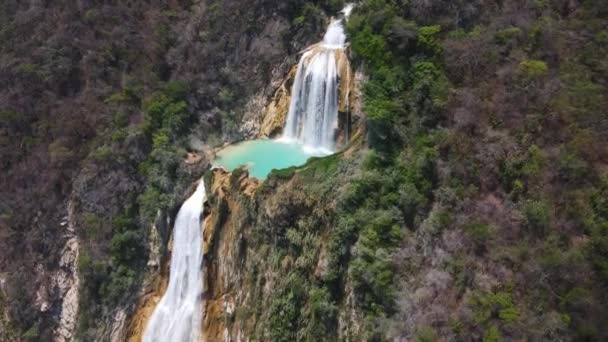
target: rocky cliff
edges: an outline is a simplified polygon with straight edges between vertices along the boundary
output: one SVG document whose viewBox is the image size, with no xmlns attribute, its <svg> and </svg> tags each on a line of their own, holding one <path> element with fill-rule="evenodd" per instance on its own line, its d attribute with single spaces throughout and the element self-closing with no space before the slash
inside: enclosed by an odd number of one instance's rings
<svg viewBox="0 0 608 342">
<path fill-rule="evenodd" d="M 284 320 L 294 331 L 303 330 L 306 319 L 316 319 L 310 316 L 289 323 L 289 317 L 269 309 L 276 305 L 283 291 L 292 291 L 288 282 L 289 275 L 301 272 L 305 278 L 300 285 L 307 286 L 323 278 L 328 272 L 328 248 L 326 238 L 332 235 L 336 197 L 328 195 L 346 182 L 349 177 L 330 166 L 317 161 L 291 171 L 289 176 L 274 174 L 262 184 L 251 179 L 245 170 L 237 170 L 231 174 L 217 169 L 207 178 L 211 185 L 209 199 L 210 215 L 205 221 L 206 229 L 205 280 L 205 310 L 203 334 L 208 341 L 269 340 L 277 338 L 276 320 Z M 327 331 L 327 335 L 342 339 L 357 340 L 361 338 L 360 331 L 361 317 L 352 305 L 352 293 L 345 288 L 343 301 L 336 303 L 338 313 L 337 322 L 341 328 L 336 331 Z M 305 225 L 313 230 L 300 238 L 307 239 L 306 252 L 289 250 L 290 243 L 283 234 L 305 234 L 307 229 L 297 232 L 292 230 Z M 315 301 L 308 293 L 303 295 L 300 309 Z M 322 189 L 308 189 L 307 185 L 316 180 L 328 188 Z M 327 176 L 336 182 L 338 174 L 342 180 L 330 187 L 327 183 Z M 305 241 L 292 241 L 297 245 Z M 346 158 L 342 163 L 353 162 Z"/>
</svg>

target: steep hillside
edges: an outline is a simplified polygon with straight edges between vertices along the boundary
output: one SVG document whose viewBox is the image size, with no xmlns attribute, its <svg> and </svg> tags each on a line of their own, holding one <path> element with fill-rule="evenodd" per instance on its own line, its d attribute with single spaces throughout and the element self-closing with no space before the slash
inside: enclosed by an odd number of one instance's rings
<svg viewBox="0 0 608 342">
<path fill-rule="evenodd" d="M 207 334 L 213 339 L 228 331 L 231 337 L 247 336 L 255 340 L 291 341 L 296 340 L 484 340 L 605 340 L 606 309 L 606 128 L 606 53 L 607 9 L 603 2 L 487 2 L 474 4 L 430 2 L 361 1 L 348 21 L 353 58 L 369 79 L 363 85 L 363 111 L 367 116 L 367 138 L 347 154 L 311 161 L 303 167 L 274 173 L 257 191 L 251 191 L 240 172 L 229 177 L 216 174 L 210 184 L 216 184 L 211 200 L 213 236 L 210 253 Z"/>
<path fill-rule="evenodd" d="M 342 7 L 344 1 L 206 0 L 157 2 L 5 1 L 0 5 L 0 263 L 0 340 L 119 340 L 140 337 L 149 299 L 163 288 L 172 225 L 177 209 L 203 174 L 208 188 L 205 246 L 205 315 L 202 333 L 210 340 L 292 341 L 297 340 L 400 341 L 605 340 L 608 300 L 608 134 L 608 4 L 601 0 L 510 1 L 358 0 L 348 23 L 349 56 L 358 76 L 356 115 L 365 119 L 343 153 L 310 160 L 305 166 L 273 171 L 264 183 L 247 178 L 247 171 L 208 171 L 213 147 L 257 135 L 266 107 L 296 63 L 301 49 L 319 40 L 329 17 Z"/>
</svg>

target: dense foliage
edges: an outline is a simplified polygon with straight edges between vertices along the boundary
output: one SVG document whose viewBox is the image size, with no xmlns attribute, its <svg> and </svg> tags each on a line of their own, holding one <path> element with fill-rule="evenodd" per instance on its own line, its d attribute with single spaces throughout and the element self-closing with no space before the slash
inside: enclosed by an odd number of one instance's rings
<svg viewBox="0 0 608 342">
<path fill-rule="evenodd" d="M 180 194 L 174 190 L 192 182 L 197 175 L 190 175 L 180 164 L 186 153 L 187 139 L 186 134 L 194 119 L 184 100 L 189 86 L 179 82 L 172 82 L 165 85 L 142 101 L 133 90 L 126 89 L 108 98 L 107 106 L 118 110 L 108 128 L 100 134 L 99 144 L 85 161 L 94 178 L 108 169 L 123 170 L 124 177 L 138 181 L 124 190 L 115 189 L 114 196 L 124 191 L 123 207 L 111 215 L 111 222 L 104 222 L 101 218 L 104 212 L 85 204 L 80 204 L 87 209 L 82 216 L 80 227 L 81 244 L 78 266 L 80 276 L 83 282 L 80 299 L 79 324 L 79 334 L 84 338 L 94 338 L 96 319 L 110 314 L 119 303 L 133 303 L 133 295 L 141 281 L 146 262 L 148 250 L 147 245 L 150 233 L 150 226 L 162 218 L 165 213 L 172 214 L 177 206 Z M 145 115 L 139 124 L 130 124 L 129 116 L 124 111 L 133 113 L 137 111 L 139 106 Z M 129 155 L 133 151 L 128 147 L 135 143 L 140 147 L 138 155 Z"/>
<path fill-rule="evenodd" d="M 282 222 L 260 241 L 280 272 L 288 271 L 272 299 L 269 314 L 258 308 L 252 311 L 261 317 L 268 314 L 271 340 L 334 340 L 346 332 L 337 323 L 350 308 L 353 293 L 356 306 L 365 317 L 361 335 L 351 336 L 368 340 L 402 339 L 434 342 L 437 338 L 470 338 L 488 341 L 520 339 L 551 340 L 558 338 L 597 341 L 605 339 L 607 253 L 605 196 L 607 151 L 605 147 L 607 90 L 606 63 L 601 57 L 606 51 L 606 8 L 601 1 L 565 2 L 483 3 L 371 0 L 359 2 L 347 24 L 353 60 L 367 78 L 363 86 L 363 110 L 367 116 L 367 151 L 363 150 L 355 157 L 326 160 L 333 167 L 317 169 L 322 160 L 312 161 L 300 171 L 276 172 L 273 177 L 305 183 L 297 217 Z"/>
<path fill-rule="evenodd" d="M 458 312 L 451 312 L 451 330 L 438 321 L 417 322 L 422 336 L 434 329 L 440 335 L 480 336 L 487 341 L 505 338 L 545 338 L 565 334 L 577 339 L 601 340 L 606 337 L 601 325 L 606 312 L 601 308 L 607 295 L 602 284 L 605 256 L 603 248 L 605 215 L 596 200 L 605 179 L 606 148 L 593 148 L 606 132 L 606 117 L 596 105 L 607 101 L 605 64 L 600 56 L 605 49 L 600 42 L 606 33 L 605 15 L 599 2 L 587 1 L 573 7 L 569 4 L 530 3 L 523 6 L 487 5 L 475 9 L 457 6 L 435 7 L 423 2 L 363 1 L 348 22 L 353 52 L 370 78 L 364 86 L 364 109 L 368 115 L 369 143 L 384 164 L 377 163 L 380 172 L 372 178 L 377 183 L 362 191 L 365 197 L 388 186 L 386 197 L 396 199 L 391 203 L 381 198 L 370 200 L 381 208 L 417 208 L 392 221 L 401 227 L 417 230 L 416 237 L 421 238 L 420 230 L 429 230 L 438 239 L 449 235 L 441 230 L 464 230 L 475 254 L 455 250 L 452 257 L 468 259 L 465 266 L 449 273 L 456 279 L 465 271 L 495 278 L 489 289 L 473 279 L 465 280 L 460 293 L 475 315 L 471 318 Z M 366 286 L 359 289 L 362 307 L 378 322 L 378 317 L 394 313 L 396 303 L 389 296 L 401 286 L 390 281 L 400 268 L 406 278 L 415 270 L 406 264 L 391 264 L 391 250 L 398 254 L 397 243 L 382 239 L 382 230 L 374 229 L 374 239 L 368 238 L 363 221 L 350 270 L 357 291 L 358 277 Z M 411 168 L 430 163 L 420 177 L 426 184 L 408 180 L 390 190 L 390 186 Z M 562 319 L 557 328 L 551 316 L 541 316 L 531 326 L 520 320 L 521 314 L 535 316 L 539 305 Z M 488 196 L 502 203 L 493 209 L 514 218 L 509 222 L 486 209 Z M 591 37 L 573 50 L 567 37 L 573 33 Z M 508 267 L 515 273 L 512 277 L 493 273 L 492 267 Z M 506 252 L 514 243 L 518 252 L 528 251 L 525 260 Z M 472 263 L 478 258 L 485 258 L 486 271 L 476 270 Z M 423 222 L 415 216 L 428 210 L 430 201 L 434 201 L 433 208 Z M 425 140 L 430 153 L 415 148 Z M 377 213 L 365 216 L 376 221 L 386 216 Z M 440 239 L 431 242 L 432 249 L 445 245 Z M 582 310 L 581 302 L 596 302 Z M 375 241 L 370 253 L 363 247 Z M 393 170 L 400 163 L 408 168 Z M 528 18 L 514 22 L 514 16 Z"/>
</svg>

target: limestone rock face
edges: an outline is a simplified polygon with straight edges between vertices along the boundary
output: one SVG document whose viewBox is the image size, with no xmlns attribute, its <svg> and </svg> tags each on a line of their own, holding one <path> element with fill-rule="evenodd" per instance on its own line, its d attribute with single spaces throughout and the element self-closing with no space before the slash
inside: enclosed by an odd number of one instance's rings
<svg viewBox="0 0 608 342">
<path fill-rule="evenodd" d="M 249 178 L 246 170 L 238 169 L 231 173 L 216 168 L 209 178 L 207 212 L 205 219 L 204 252 L 204 307 L 202 333 L 203 341 L 228 341 L 271 340 L 268 334 L 269 324 L 268 319 L 270 303 L 283 276 L 300 262 L 287 257 L 282 259 L 278 268 L 265 256 L 267 245 L 260 244 L 256 234 L 267 234 L 274 237 L 273 230 L 279 226 L 293 226 L 298 217 L 305 217 L 309 210 L 332 210 L 319 208 L 313 209 L 309 207 L 311 199 L 303 193 L 302 187 L 306 186 L 302 178 L 296 176 L 288 180 L 270 177 L 261 184 L 255 179 Z M 339 322 L 339 336 L 345 340 L 358 340 L 362 318 L 355 308 L 352 288 L 346 287 L 345 292 L 346 298 L 340 307 Z M 320 278 L 328 269 L 325 243 L 320 243 L 315 259 L 314 276 Z M 251 310 L 256 307 L 262 310 L 254 314 Z M 259 277 L 264 278 L 263 282 L 258 282 Z"/>
<path fill-rule="evenodd" d="M 58 325 L 54 332 L 55 336 L 55 340 L 60 342 L 72 340 L 78 312 L 78 292 L 80 287 L 77 264 L 79 252 L 79 245 L 77 237 L 75 234 L 74 219 L 74 206 L 71 201 L 68 205 L 68 213 L 66 225 L 66 233 L 68 239 L 63 249 L 59 265 L 59 270 L 52 275 L 52 282 L 61 299 L 61 312 Z"/>
<path fill-rule="evenodd" d="M 243 336 L 243 327 L 239 324 L 232 325 L 226 322 L 225 317 L 233 317 L 238 303 L 243 301 L 247 294 L 245 289 L 239 289 L 238 284 L 242 283 L 242 278 L 246 272 L 242 267 L 246 252 L 243 248 L 243 232 L 239 229 L 238 220 L 248 215 L 247 209 L 241 205 L 241 196 L 251 201 L 259 187 L 260 182 L 253 178 L 249 178 L 246 170 L 234 173 L 229 173 L 221 169 L 217 169 L 213 171 L 212 183 L 208 188 L 210 199 L 209 215 L 205 219 L 204 251 L 205 273 L 204 295 L 205 301 L 204 306 L 203 339 L 207 341 L 226 341 L 237 340 L 235 336 Z"/>
<path fill-rule="evenodd" d="M 350 64 L 346 50 L 341 50 L 336 53 L 336 63 L 338 67 L 338 130 L 336 134 L 338 146 L 346 146 L 350 140 L 353 134 L 353 130 L 354 122 L 352 114 L 353 112 L 352 103 L 354 102 L 355 80 Z"/>
<path fill-rule="evenodd" d="M 259 136 L 272 137 L 280 134 L 285 123 L 286 117 L 289 110 L 289 106 L 291 97 L 291 90 L 297 69 L 297 65 L 294 65 L 289 72 L 287 76 L 275 93 L 273 97 L 266 107 L 264 117 L 259 129 Z"/>
<path fill-rule="evenodd" d="M 125 327 L 126 325 L 127 315 L 124 309 L 119 309 L 113 317 L 113 321 L 110 334 L 110 342 L 120 342 L 125 340 L 126 331 Z"/>
</svg>

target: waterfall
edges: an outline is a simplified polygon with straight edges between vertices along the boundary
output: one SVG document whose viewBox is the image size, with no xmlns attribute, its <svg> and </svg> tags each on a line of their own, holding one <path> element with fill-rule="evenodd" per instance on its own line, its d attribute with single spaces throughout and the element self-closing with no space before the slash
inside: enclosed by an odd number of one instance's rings
<svg viewBox="0 0 608 342">
<path fill-rule="evenodd" d="M 193 195 L 185 201 L 179 211 L 175 222 L 169 284 L 167 289 L 161 300 L 156 307 L 147 325 L 143 338 L 143 342 L 173 342 L 198 341 L 199 339 L 202 316 L 202 308 L 200 295 L 202 291 L 203 276 L 201 268 L 203 256 L 200 218 L 203 211 L 203 203 L 206 198 L 204 183 L 202 179 Z"/>
<path fill-rule="evenodd" d="M 339 82 L 348 82 L 349 80 L 339 80 L 341 63 L 343 63 L 346 37 L 342 21 L 349 15 L 353 5 L 348 5 L 342 12 L 344 18 L 332 20 L 325 34 L 322 42 L 314 45 L 305 50 L 299 62 L 292 88 L 289 110 L 283 135 L 284 139 L 297 141 L 311 148 L 328 152 L 335 151 L 336 133 L 338 129 L 338 110 Z"/>
</svg>

